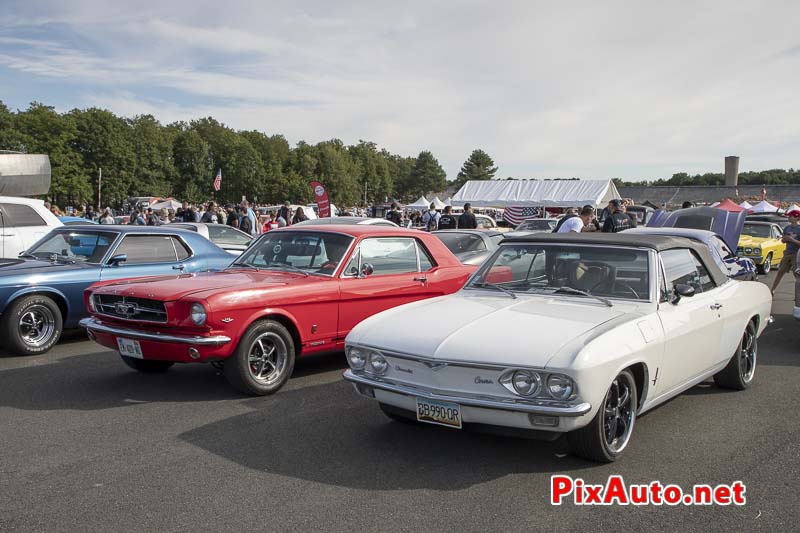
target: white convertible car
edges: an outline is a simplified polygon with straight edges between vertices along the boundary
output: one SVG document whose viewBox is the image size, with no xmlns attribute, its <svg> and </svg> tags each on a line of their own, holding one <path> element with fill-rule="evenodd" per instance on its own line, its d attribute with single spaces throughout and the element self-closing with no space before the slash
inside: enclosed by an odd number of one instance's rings
<svg viewBox="0 0 800 533">
<path fill-rule="evenodd" d="M 566 432 L 573 454 L 605 463 L 615 460 L 628 445 L 637 416 L 711 376 L 719 386 L 745 390 L 753 381 L 757 359 L 757 340 L 769 322 L 772 299 L 769 289 L 759 282 L 730 280 L 713 259 L 707 247 L 690 239 L 660 235 L 584 234 L 536 234 L 505 241 L 458 293 L 397 307 L 364 320 L 345 338 L 349 369 L 344 374 L 359 394 L 377 400 L 387 416 L 457 428 L 473 425 L 554 438 Z"/>
</svg>

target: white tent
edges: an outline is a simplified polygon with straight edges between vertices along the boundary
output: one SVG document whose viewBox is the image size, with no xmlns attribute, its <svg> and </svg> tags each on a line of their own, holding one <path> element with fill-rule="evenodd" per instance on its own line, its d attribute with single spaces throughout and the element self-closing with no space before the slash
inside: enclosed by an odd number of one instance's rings
<svg viewBox="0 0 800 533">
<path fill-rule="evenodd" d="M 498 208 L 511 206 L 528 207 L 573 207 L 585 205 L 604 206 L 609 200 L 620 197 L 618 190 L 611 180 L 559 180 L 551 181 L 529 180 L 498 180 L 478 181 L 470 180 L 452 198 L 452 204 L 459 207 L 468 202 L 475 207 L 493 207 Z"/>
<path fill-rule="evenodd" d="M 440 210 L 444 208 L 446 204 L 440 200 L 438 196 L 433 199 L 431 203 L 433 203 L 436 210 Z"/>
<path fill-rule="evenodd" d="M 422 195 L 417 201 L 411 204 L 406 205 L 405 208 L 416 209 L 429 209 L 430 202 Z"/>
<path fill-rule="evenodd" d="M 166 208 L 167 209 L 171 209 L 176 210 L 182 207 L 181 203 L 173 199 L 166 200 L 154 203 L 150 206 L 154 211 Z"/>
<path fill-rule="evenodd" d="M 738 205 L 741 207 L 748 210 L 752 208 L 753 207 L 752 204 L 751 204 L 745 200 L 741 203 Z"/>
<path fill-rule="evenodd" d="M 444 202 L 444 205 L 447 206 L 452 206 L 452 197 L 448 196 Z"/>
<path fill-rule="evenodd" d="M 710 203 L 709 207 L 717 207 L 719 204 L 720 206 L 720 202 L 715 202 L 711 204 Z"/>
<path fill-rule="evenodd" d="M 754 205 L 750 210 L 755 213 L 765 213 L 774 212 L 778 211 L 778 208 L 772 204 L 764 200 Z"/>
</svg>

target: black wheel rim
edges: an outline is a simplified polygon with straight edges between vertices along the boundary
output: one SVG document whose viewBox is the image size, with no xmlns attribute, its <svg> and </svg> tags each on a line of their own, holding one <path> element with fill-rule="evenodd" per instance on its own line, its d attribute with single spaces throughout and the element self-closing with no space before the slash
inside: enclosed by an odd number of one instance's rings
<svg viewBox="0 0 800 533">
<path fill-rule="evenodd" d="M 633 384 L 628 376 L 621 373 L 612 383 L 606 396 L 604 404 L 604 436 L 606 445 L 611 452 L 618 453 L 625 448 L 630 438 L 635 420 L 635 408 L 633 394 L 634 389 Z"/>
<path fill-rule="evenodd" d="M 755 335 L 755 331 L 752 325 L 748 325 L 744 333 L 741 341 L 740 358 L 740 374 L 743 382 L 748 383 L 753 379 L 757 360 L 757 340 Z"/>
</svg>

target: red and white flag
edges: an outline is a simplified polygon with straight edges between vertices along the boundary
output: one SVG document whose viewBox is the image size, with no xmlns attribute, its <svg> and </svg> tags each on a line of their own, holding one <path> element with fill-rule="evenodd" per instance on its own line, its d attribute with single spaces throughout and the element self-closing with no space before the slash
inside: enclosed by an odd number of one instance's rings
<svg viewBox="0 0 800 533">
<path fill-rule="evenodd" d="M 221 173 L 221 169 L 219 169 L 214 179 L 213 186 L 213 187 L 215 191 L 219 191 L 221 187 L 222 177 Z"/>
</svg>

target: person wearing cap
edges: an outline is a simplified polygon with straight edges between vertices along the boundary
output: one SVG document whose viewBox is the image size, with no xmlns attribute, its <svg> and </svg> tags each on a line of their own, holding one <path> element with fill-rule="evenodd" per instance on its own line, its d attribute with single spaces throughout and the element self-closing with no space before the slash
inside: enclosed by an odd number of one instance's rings
<svg viewBox="0 0 800 533">
<path fill-rule="evenodd" d="M 786 213 L 790 223 L 783 231 L 782 242 L 786 243 L 786 248 L 771 289 L 773 294 L 783 277 L 787 272 L 792 271 L 796 277 L 797 275 L 796 271 L 797 267 L 797 256 L 800 249 L 800 210 L 793 210 Z"/>
<path fill-rule="evenodd" d="M 602 232 L 615 233 L 627 230 L 632 227 L 630 217 L 625 213 L 622 200 L 614 199 L 609 202 L 610 215 L 606 217 L 602 228 Z"/>
</svg>

